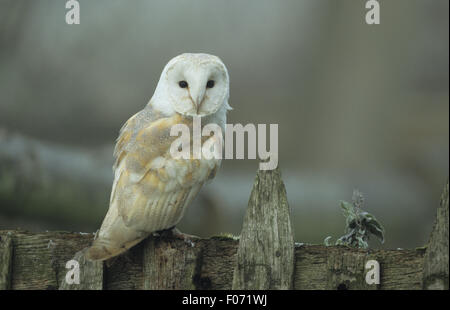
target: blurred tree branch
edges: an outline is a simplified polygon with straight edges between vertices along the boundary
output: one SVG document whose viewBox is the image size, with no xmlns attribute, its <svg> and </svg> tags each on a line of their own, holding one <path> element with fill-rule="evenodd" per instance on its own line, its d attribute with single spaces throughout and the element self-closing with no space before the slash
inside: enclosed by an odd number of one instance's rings
<svg viewBox="0 0 450 310">
<path fill-rule="evenodd" d="M 99 225 L 98 221 L 103 215 L 108 205 L 109 193 L 112 177 L 111 165 L 107 162 L 99 151 L 91 151 L 68 148 L 62 146 L 49 144 L 0 129 L 0 200 L 1 210 L 3 214 L 39 217 L 51 221 L 60 221 L 68 223 L 68 229 L 77 224 L 86 227 Z"/>
</svg>

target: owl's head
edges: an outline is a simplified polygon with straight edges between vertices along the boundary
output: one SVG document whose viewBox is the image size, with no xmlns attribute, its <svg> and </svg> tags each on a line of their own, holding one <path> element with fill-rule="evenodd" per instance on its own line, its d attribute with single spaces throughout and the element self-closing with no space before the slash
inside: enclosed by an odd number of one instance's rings
<svg viewBox="0 0 450 310">
<path fill-rule="evenodd" d="M 174 111 L 183 115 L 196 116 L 205 116 L 210 115 L 216 112 L 222 107 L 229 108 L 228 104 L 229 90 L 229 79 L 227 69 L 221 60 L 217 57 L 212 55 L 200 53 L 186 53 L 173 58 L 165 67 L 161 75 L 159 82 L 152 100 L 152 104 L 158 109 L 168 114 Z"/>
</svg>

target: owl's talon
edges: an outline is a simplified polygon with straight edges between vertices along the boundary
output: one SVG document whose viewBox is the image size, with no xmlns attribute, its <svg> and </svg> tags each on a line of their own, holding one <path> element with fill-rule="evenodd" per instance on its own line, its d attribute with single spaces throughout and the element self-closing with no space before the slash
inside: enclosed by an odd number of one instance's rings
<svg viewBox="0 0 450 310">
<path fill-rule="evenodd" d="M 193 247 L 195 246 L 195 242 L 191 241 L 194 239 L 200 239 L 200 237 L 183 233 L 176 228 L 174 228 L 171 230 L 173 237 L 174 237 L 182 240 L 191 247 Z"/>
<path fill-rule="evenodd" d="M 94 242 L 98 237 L 98 236 L 100 229 L 98 229 L 94 234 L 94 240 L 93 238 Z"/>
</svg>

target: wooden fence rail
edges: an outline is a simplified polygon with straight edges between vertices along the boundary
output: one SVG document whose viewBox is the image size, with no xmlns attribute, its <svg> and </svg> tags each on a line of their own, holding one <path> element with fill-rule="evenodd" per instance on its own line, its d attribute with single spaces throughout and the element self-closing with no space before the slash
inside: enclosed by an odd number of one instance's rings
<svg viewBox="0 0 450 310">
<path fill-rule="evenodd" d="M 222 289 L 448 289 L 449 277 L 448 242 L 449 238 L 448 197 L 448 182 L 445 188 L 437 212 L 436 222 L 428 246 L 422 249 L 408 250 L 363 250 L 339 246 L 307 245 L 294 243 L 289 207 L 280 173 L 278 169 L 271 171 L 259 171 L 252 191 L 240 238 L 223 236 L 196 240 L 194 246 L 170 237 L 150 237 L 124 254 L 105 263 L 84 260 L 83 251 L 93 240 L 94 234 L 60 232 L 30 233 L 23 231 L 0 231 L 0 289 Z M 380 284 L 366 284 L 366 264 L 367 260 L 377 260 L 380 266 Z M 65 265 L 72 259 L 79 263 L 80 284 L 67 284 L 66 277 L 68 270 Z"/>
</svg>

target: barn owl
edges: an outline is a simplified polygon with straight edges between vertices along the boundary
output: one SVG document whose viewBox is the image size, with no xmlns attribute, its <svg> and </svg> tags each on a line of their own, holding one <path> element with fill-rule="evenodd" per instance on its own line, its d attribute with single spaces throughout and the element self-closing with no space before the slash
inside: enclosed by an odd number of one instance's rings
<svg viewBox="0 0 450 310">
<path fill-rule="evenodd" d="M 206 181 L 214 177 L 221 163 L 221 159 L 196 159 L 192 157 L 188 159 L 174 159 L 169 151 L 171 144 L 178 137 L 170 135 L 171 127 L 176 124 L 185 124 L 192 129 L 193 117 L 201 117 L 202 125 L 211 123 L 218 124 L 224 133 L 227 110 L 231 109 L 228 103 L 229 93 L 229 77 L 226 67 L 218 57 L 212 55 L 187 53 L 173 58 L 164 68 L 153 96 L 145 108 L 130 118 L 121 129 L 114 151 L 115 162 L 113 167 L 114 175 L 109 208 L 95 240 L 86 252 L 86 257 L 91 260 L 104 260 L 121 254 L 155 232 L 171 229 L 180 221 L 187 207 L 196 196 Z M 204 142 L 217 136 L 202 138 Z"/>
</svg>

